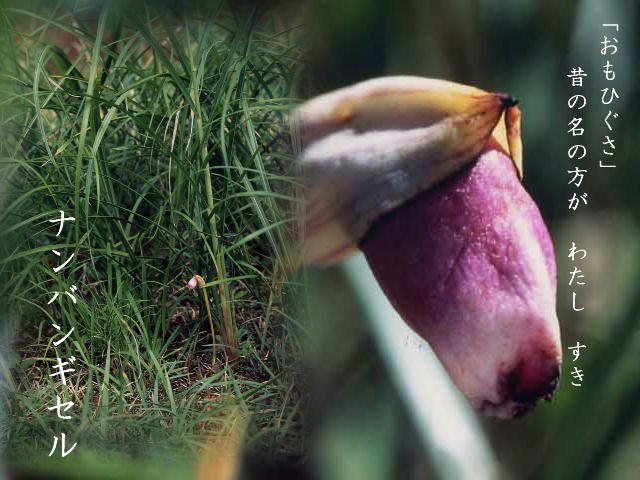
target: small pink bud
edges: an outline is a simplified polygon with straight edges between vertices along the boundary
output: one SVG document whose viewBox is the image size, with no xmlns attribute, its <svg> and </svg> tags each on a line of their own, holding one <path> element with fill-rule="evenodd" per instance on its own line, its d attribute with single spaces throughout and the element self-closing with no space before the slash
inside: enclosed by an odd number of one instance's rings
<svg viewBox="0 0 640 480">
<path fill-rule="evenodd" d="M 196 276 L 193 276 L 188 283 L 187 286 L 188 289 L 193 290 L 198 284 L 198 280 Z"/>
</svg>

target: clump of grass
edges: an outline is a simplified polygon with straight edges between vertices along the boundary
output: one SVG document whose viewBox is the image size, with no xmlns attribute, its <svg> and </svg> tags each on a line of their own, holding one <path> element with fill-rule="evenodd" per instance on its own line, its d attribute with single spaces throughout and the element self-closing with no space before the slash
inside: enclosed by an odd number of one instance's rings
<svg viewBox="0 0 640 480">
<path fill-rule="evenodd" d="M 180 447 L 188 453 L 197 451 L 225 420 L 225 412 L 238 407 L 250 418 L 249 442 L 272 454 L 301 455 L 301 396 L 295 360 L 300 344 L 294 324 L 297 286 L 286 279 L 295 261 L 288 252 L 290 225 L 285 205 L 290 205 L 293 180 L 287 176 L 289 141 L 284 118 L 292 103 L 300 55 L 291 42 L 292 29 L 273 27 L 282 20 L 260 11 L 239 12 L 217 4 L 183 18 L 149 8 L 118 10 L 108 3 L 100 10 L 8 9 L 0 11 L 4 34 L 2 85 L 3 115 L 2 158 L 3 208 L 0 228 L 4 257 L 0 264 L 2 298 L 9 299 L 12 309 L 3 324 L 4 334 L 13 340 L 14 357 L 1 369 L 2 383 L 9 393 L 8 453 L 21 452 L 21 459 L 46 458 L 54 436 L 63 431 L 82 447 L 146 453 Z M 77 359 L 67 387 L 49 375 L 56 357 Z M 62 421 L 46 408 L 55 404 L 56 394 L 75 403 L 72 420 Z M 205 277 L 211 304 L 183 287 L 194 273 Z M 214 359 L 206 309 L 211 308 L 221 348 Z M 48 222 L 62 212 L 74 218 L 56 238 L 57 225 Z M 54 291 L 67 291 L 76 284 L 77 304 L 64 294 L 48 305 Z M 51 342 L 61 337 L 53 323 L 72 335 L 56 349 Z M 70 266 L 55 274 L 51 268 L 74 253 Z"/>
</svg>

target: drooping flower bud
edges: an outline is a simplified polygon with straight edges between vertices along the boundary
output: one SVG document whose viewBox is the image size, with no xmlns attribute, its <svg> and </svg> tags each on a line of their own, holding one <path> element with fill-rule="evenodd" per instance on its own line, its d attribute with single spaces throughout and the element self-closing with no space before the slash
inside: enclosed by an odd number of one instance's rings
<svg viewBox="0 0 640 480">
<path fill-rule="evenodd" d="M 379 283 L 394 306 L 405 320 L 428 341 L 455 382 L 476 407 L 488 414 L 508 418 L 521 415 L 534 406 L 537 400 L 552 393 L 558 380 L 561 352 L 558 323 L 555 312 L 556 270 L 552 243 L 536 205 L 521 185 L 510 158 L 498 147 L 486 149 L 474 164 L 379 219 L 361 242 L 361 247 Z"/>
<path fill-rule="evenodd" d="M 388 77 L 368 81 L 312 99 L 299 109 L 297 117 L 303 142 L 301 163 L 308 185 L 303 233 L 305 261 L 321 265 L 334 262 L 359 245 L 384 291 L 403 318 L 429 342 L 456 384 L 477 408 L 490 415 L 511 418 L 525 413 L 542 397 L 549 398 L 557 383 L 561 358 L 559 327 L 555 311 L 556 275 L 552 243 L 536 205 L 521 185 L 520 113 L 513 98 L 449 82 L 411 77 Z"/>
<path fill-rule="evenodd" d="M 198 284 L 198 280 L 196 276 L 193 276 L 186 285 L 188 289 L 193 290 Z"/>
</svg>

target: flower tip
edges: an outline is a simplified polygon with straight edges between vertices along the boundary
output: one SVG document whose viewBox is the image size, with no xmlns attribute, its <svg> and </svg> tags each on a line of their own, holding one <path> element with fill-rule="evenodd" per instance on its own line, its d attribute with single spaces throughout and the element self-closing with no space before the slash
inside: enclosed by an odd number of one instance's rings
<svg viewBox="0 0 640 480">
<path fill-rule="evenodd" d="M 499 93 L 498 97 L 501 103 L 504 108 L 509 108 L 515 106 L 519 103 L 518 99 L 509 94 L 503 93 Z"/>
<path fill-rule="evenodd" d="M 196 276 L 193 276 L 187 284 L 187 288 L 191 290 L 192 290 L 197 286 L 198 282 L 198 280 Z"/>
</svg>

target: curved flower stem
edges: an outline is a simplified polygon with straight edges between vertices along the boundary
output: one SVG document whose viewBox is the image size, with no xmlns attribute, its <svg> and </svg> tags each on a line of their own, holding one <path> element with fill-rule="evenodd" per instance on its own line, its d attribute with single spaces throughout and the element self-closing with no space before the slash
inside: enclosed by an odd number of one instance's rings
<svg viewBox="0 0 640 480">
<path fill-rule="evenodd" d="M 212 246 L 212 257 L 217 276 L 220 280 L 218 290 L 222 312 L 227 359 L 232 361 L 237 358 L 237 337 L 233 320 L 232 299 L 228 294 L 227 283 L 223 280 L 227 278 L 225 265 L 224 248 L 218 243 L 219 233 L 217 225 L 211 173 L 210 158 L 207 145 L 203 116 L 199 99 L 200 95 L 196 81 L 190 85 L 191 93 L 191 99 L 195 108 L 191 110 L 191 116 L 195 119 L 197 134 L 201 147 L 201 160 L 205 167 L 205 187 L 207 203 L 207 213 L 211 230 Z M 191 48 L 188 51 L 191 68 L 196 72 L 196 66 L 193 61 Z"/>
<path fill-rule="evenodd" d="M 345 271 L 366 313 L 384 361 L 390 368 L 391 374 L 415 422 L 418 431 L 430 452 L 434 466 L 442 479 L 471 480 L 489 480 L 497 478 L 496 469 L 488 443 L 473 413 L 446 373 L 428 344 L 411 329 L 400 317 L 381 290 L 362 254 L 357 254 L 348 259 L 344 265 Z"/>
<path fill-rule="evenodd" d="M 194 275 L 199 287 L 203 293 L 209 321 L 212 340 L 212 364 L 215 364 L 216 360 L 216 343 L 214 325 L 210 305 L 210 303 L 204 280 L 200 275 Z"/>
</svg>

